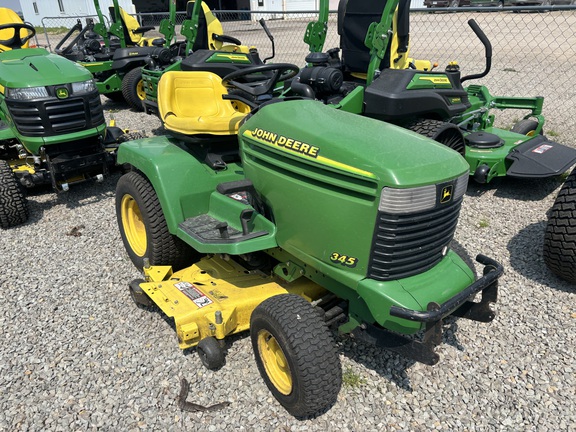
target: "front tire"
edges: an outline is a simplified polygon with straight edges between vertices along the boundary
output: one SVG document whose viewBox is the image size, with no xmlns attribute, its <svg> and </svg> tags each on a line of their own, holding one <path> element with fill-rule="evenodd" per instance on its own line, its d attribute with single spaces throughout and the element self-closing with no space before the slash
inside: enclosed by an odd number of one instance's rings
<svg viewBox="0 0 576 432">
<path fill-rule="evenodd" d="M 537 121 L 529 119 L 524 119 L 517 122 L 510 130 L 512 132 L 531 137 L 534 136 L 538 125 Z"/>
<path fill-rule="evenodd" d="M 165 218 L 157 195 L 149 181 L 140 172 L 132 171 L 119 178 L 116 190 L 116 211 L 119 228 L 124 245 L 131 260 L 137 268 L 142 269 L 144 265 L 144 258 L 148 259 L 150 265 L 171 265 L 175 271 L 183 268 L 192 263 L 198 255 L 191 247 L 169 232 Z"/>
<path fill-rule="evenodd" d="M 122 80 L 122 93 L 126 101 L 131 108 L 137 111 L 144 111 L 143 102 L 145 98 L 144 84 L 142 78 L 142 74 L 141 67 L 136 67 L 127 73 Z"/>
<path fill-rule="evenodd" d="M 569 282 L 576 284 L 576 167 L 569 176 L 559 192 L 551 211 L 547 225 L 545 234 L 543 252 L 545 262 L 548 267 L 553 273 Z"/>
<path fill-rule="evenodd" d="M 251 315 L 250 331 L 252 344 L 258 369 L 266 384 L 274 396 L 289 413 L 296 417 L 310 417 L 331 407 L 336 401 L 342 382 L 341 366 L 331 334 L 321 317 L 307 301 L 296 295 L 286 294 L 272 297 L 259 304 Z"/>
<path fill-rule="evenodd" d="M 6 161 L 0 159 L 0 227 L 6 229 L 23 223 L 27 221 L 29 216 L 28 204 L 21 187 L 12 170 Z"/>
</svg>

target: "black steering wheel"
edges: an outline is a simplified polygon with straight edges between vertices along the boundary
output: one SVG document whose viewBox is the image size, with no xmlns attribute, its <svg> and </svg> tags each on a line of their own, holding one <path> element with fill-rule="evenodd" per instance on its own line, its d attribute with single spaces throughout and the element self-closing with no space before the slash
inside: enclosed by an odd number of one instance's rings
<svg viewBox="0 0 576 432">
<path fill-rule="evenodd" d="M 266 94 L 271 94 L 274 87 L 278 82 L 287 80 L 295 76 L 299 71 L 299 67 L 293 64 L 282 63 L 277 64 L 261 65 L 240 69 L 228 74 L 222 78 L 222 84 L 227 87 L 232 88 L 236 88 L 241 90 L 256 98 Z M 261 79 L 257 77 L 250 82 L 242 83 L 236 81 L 240 78 L 252 75 L 264 74 L 266 72 L 273 72 L 271 76 L 265 74 Z"/>
<path fill-rule="evenodd" d="M 28 24 L 18 23 L 10 23 L 8 24 L 0 25 L 0 30 L 9 29 L 14 29 L 14 36 L 8 39 L 0 40 L 0 44 L 8 47 L 14 49 L 23 48 L 21 47 L 37 33 L 34 27 Z M 20 30 L 26 29 L 30 33 L 23 38 L 20 35 Z"/>
</svg>

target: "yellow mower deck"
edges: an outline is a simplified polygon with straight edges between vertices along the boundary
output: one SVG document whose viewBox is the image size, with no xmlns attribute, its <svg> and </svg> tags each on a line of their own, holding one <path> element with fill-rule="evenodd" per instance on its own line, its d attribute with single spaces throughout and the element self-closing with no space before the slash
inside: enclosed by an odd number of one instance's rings
<svg viewBox="0 0 576 432">
<path fill-rule="evenodd" d="M 299 295 L 309 301 L 316 299 L 326 292 L 322 287 L 303 277 L 289 284 L 275 276 L 268 276 L 258 272 L 250 272 L 233 261 L 226 261 L 219 257 L 213 256 L 202 260 L 192 266 L 172 274 L 171 266 L 153 266 L 143 269 L 148 282 L 140 283 L 140 287 L 157 306 L 169 317 L 174 318 L 180 349 L 192 348 L 203 339 L 210 336 L 220 339 L 249 329 L 250 317 L 254 309 L 262 302 L 272 296 L 291 293 Z"/>
</svg>

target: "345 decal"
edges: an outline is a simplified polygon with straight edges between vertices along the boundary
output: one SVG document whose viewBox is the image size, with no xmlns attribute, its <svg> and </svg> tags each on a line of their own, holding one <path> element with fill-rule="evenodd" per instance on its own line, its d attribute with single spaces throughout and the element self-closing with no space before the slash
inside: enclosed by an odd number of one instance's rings
<svg viewBox="0 0 576 432">
<path fill-rule="evenodd" d="M 342 254 L 335 252 L 333 252 L 330 257 L 331 262 L 352 268 L 356 267 L 358 260 L 357 258 Z"/>
</svg>

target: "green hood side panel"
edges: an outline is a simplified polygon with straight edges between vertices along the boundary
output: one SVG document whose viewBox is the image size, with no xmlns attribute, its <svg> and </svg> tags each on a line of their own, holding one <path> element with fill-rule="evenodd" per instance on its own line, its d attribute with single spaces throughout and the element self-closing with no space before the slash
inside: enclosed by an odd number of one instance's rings
<svg viewBox="0 0 576 432">
<path fill-rule="evenodd" d="M 0 54 L 0 84 L 6 87 L 16 88 L 42 86 L 76 82 L 88 80 L 92 78 L 91 74 L 82 66 L 55 54 L 51 54 L 44 49 L 38 48 L 32 48 L 28 49 L 12 50 Z"/>
</svg>

